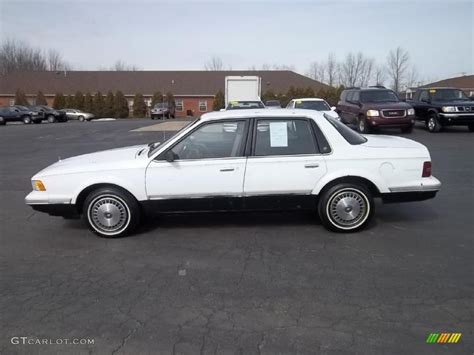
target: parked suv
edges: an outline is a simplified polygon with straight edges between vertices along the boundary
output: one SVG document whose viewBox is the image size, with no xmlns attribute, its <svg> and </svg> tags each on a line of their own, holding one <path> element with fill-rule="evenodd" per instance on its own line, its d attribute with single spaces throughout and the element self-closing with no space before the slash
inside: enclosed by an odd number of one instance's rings
<svg viewBox="0 0 474 355">
<path fill-rule="evenodd" d="M 474 132 L 474 102 L 468 98 L 462 90 L 454 88 L 426 88 L 418 90 L 415 94 L 414 100 L 409 102 L 415 109 L 417 119 L 424 121 L 427 127 L 430 132 L 439 132 L 444 126 L 455 125 L 463 125 L 468 126 L 470 132 Z"/>
<path fill-rule="evenodd" d="M 4 125 L 8 122 L 21 121 L 26 124 L 35 123 L 40 123 L 43 117 L 42 113 L 37 112 L 30 109 L 24 106 L 18 105 L 13 106 L 0 107 L 0 125 Z"/>
<path fill-rule="evenodd" d="M 169 103 L 168 102 L 164 102 L 162 103 L 158 103 L 152 108 L 150 113 L 151 119 L 158 119 L 163 118 L 165 117 L 169 119 L 170 117 L 175 118 L 175 109 L 174 105 L 169 105 Z"/>
<path fill-rule="evenodd" d="M 413 128 L 415 120 L 415 111 L 412 106 L 405 102 L 401 101 L 394 91 L 381 87 L 371 87 L 367 88 L 351 88 L 344 90 L 341 94 L 340 100 L 337 105 L 336 110 L 342 121 L 347 124 L 356 124 L 358 129 L 362 133 L 370 133 L 378 128 L 391 127 L 399 127 L 405 133 L 410 133 Z"/>
</svg>

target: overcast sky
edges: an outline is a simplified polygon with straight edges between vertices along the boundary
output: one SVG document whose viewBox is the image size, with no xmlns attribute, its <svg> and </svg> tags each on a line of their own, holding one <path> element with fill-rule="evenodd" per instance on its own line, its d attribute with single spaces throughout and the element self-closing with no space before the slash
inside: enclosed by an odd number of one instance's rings
<svg viewBox="0 0 474 355">
<path fill-rule="evenodd" d="M 359 51 L 381 63 L 385 63 L 388 50 L 400 45 L 410 53 L 411 60 L 424 80 L 439 79 L 474 72 L 474 1 L 367 1 L 313 1 L 309 2 L 283 1 L 238 2 L 234 1 L 203 2 L 193 1 L 154 2 L 150 1 L 33 1 L 18 1 L 0 0 L 0 34 L 2 38 L 12 38 L 24 41 L 31 45 L 57 49 L 77 69 L 97 69 L 111 66 L 119 59 L 143 69 L 167 70 L 202 69 L 211 56 L 220 56 L 225 65 L 234 69 L 246 69 L 253 65 L 259 66 L 264 63 L 293 65 L 298 72 L 305 73 L 308 69 L 310 62 L 324 60 L 331 51 L 340 61 L 349 51 Z"/>
</svg>

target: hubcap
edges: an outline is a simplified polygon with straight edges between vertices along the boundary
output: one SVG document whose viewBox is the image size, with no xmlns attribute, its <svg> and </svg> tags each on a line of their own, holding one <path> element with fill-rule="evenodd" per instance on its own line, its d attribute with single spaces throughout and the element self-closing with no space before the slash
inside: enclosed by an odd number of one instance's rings
<svg viewBox="0 0 474 355">
<path fill-rule="evenodd" d="M 363 120 L 360 120 L 359 124 L 359 128 L 361 132 L 363 132 L 365 128 L 365 124 Z"/>
<path fill-rule="evenodd" d="M 89 211 L 89 218 L 95 228 L 104 233 L 110 233 L 119 232 L 127 226 L 129 219 L 129 214 L 128 209 L 124 202 L 113 196 L 105 196 L 97 198 L 90 206 Z"/>
<path fill-rule="evenodd" d="M 433 130 L 435 126 L 435 122 L 433 118 L 430 118 L 428 124 L 428 128 L 431 130 Z"/>
<path fill-rule="evenodd" d="M 369 208 L 367 198 L 357 190 L 353 189 L 346 189 L 335 193 L 329 201 L 328 208 L 329 216 L 333 223 L 340 227 L 347 227 L 354 228 L 363 223 L 368 215 Z"/>
</svg>

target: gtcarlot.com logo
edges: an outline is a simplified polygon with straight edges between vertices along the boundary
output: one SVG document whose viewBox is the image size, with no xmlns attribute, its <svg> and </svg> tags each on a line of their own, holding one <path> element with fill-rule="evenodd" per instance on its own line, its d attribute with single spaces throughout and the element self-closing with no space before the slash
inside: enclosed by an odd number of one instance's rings
<svg viewBox="0 0 474 355">
<path fill-rule="evenodd" d="M 90 338 L 71 338 L 73 339 L 65 338 L 41 338 L 22 336 L 17 336 L 10 339 L 12 345 L 94 345 L 95 340 Z"/>
</svg>

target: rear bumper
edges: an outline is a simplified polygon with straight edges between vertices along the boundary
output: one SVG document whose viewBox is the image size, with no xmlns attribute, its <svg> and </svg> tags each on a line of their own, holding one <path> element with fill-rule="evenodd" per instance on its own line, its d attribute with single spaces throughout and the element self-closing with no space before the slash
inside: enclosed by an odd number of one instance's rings
<svg viewBox="0 0 474 355">
<path fill-rule="evenodd" d="M 393 187 L 389 188 L 390 192 L 388 193 L 384 193 L 381 195 L 383 202 L 388 203 L 396 202 L 400 202 L 421 201 L 429 199 L 434 198 L 441 187 L 441 183 L 438 179 L 432 176 L 428 178 L 423 178 L 421 184 L 414 186 L 405 186 Z"/>
<path fill-rule="evenodd" d="M 474 113 L 468 113 L 470 114 L 464 113 L 439 113 L 439 117 L 441 124 L 446 125 L 470 125 L 474 124 Z"/>
</svg>

